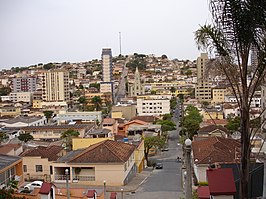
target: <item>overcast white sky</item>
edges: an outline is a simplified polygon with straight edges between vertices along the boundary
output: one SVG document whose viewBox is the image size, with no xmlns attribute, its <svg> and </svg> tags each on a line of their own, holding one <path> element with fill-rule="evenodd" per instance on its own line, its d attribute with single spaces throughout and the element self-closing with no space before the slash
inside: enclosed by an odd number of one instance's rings
<svg viewBox="0 0 266 199">
<path fill-rule="evenodd" d="M 171 59 L 177 58 L 182 59 L 195 59 L 200 53 L 197 48 L 194 41 L 194 32 L 202 25 L 210 21 L 210 16 L 207 0 L 0 0 L 0 69 L 7 68 L 14 66 L 27 66 L 39 63 L 58 62 L 68 61 L 71 62 L 78 62 L 87 61 L 96 58 L 101 59 L 101 51 L 103 47 L 110 47 L 114 56 L 119 55 L 119 32 L 121 32 L 122 38 L 122 54 L 131 54 L 135 53 L 154 54 L 158 56 L 165 54 Z"/>
</svg>

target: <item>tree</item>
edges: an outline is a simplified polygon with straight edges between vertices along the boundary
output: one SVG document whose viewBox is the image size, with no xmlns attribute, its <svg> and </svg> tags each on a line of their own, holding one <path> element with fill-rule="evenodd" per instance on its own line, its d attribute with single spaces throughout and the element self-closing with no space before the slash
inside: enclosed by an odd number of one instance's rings
<svg viewBox="0 0 266 199">
<path fill-rule="evenodd" d="M 91 101 L 95 106 L 96 110 L 99 111 L 101 107 L 102 103 L 102 99 L 98 96 L 94 96 L 91 100 Z"/>
<path fill-rule="evenodd" d="M 4 140 L 8 139 L 8 135 L 7 137 L 6 133 L 2 132 L 0 132 L 0 145 Z"/>
<path fill-rule="evenodd" d="M 175 87 L 171 87 L 170 90 L 171 93 L 175 93 L 176 92 L 176 88 Z"/>
<path fill-rule="evenodd" d="M 19 140 L 25 143 L 27 143 L 29 141 L 33 140 L 33 136 L 29 133 L 21 133 L 18 137 Z"/>
<path fill-rule="evenodd" d="M 52 119 L 52 117 L 54 113 L 55 112 L 51 111 L 47 110 L 48 111 L 43 111 L 45 117 L 47 118 L 49 124 L 51 117 Z"/>
<path fill-rule="evenodd" d="M 69 129 L 70 130 L 64 131 L 66 132 L 61 133 L 61 139 L 64 139 L 65 146 L 66 150 L 72 150 L 72 138 L 77 137 L 81 134 L 77 131 Z"/>
<path fill-rule="evenodd" d="M 3 87 L 1 88 L 0 89 L 0 96 L 10 95 L 8 94 L 11 92 L 11 88 L 9 87 Z"/>
<path fill-rule="evenodd" d="M 237 117 L 233 118 L 229 118 L 228 121 L 227 125 L 225 126 L 229 131 L 230 132 L 232 133 L 236 131 L 239 131 L 240 125 L 240 117 Z"/>
<path fill-rule="evenodd" d="M 159 120 L 161 121 L 157 121 L 156 124 L 160 124 L 161 126 L 162 132 L 164 132 L 171 131 L 176 129 L 176 124 L 169 120 Z"/>
<path fill-rule="evenodd" d="M 195 39 L 199 47 L 209 50 L 211 53 L 216 55 L 216 56 L 209 65 L 214 67 L 216 72 L 225 74 L 228 82 L 237 100 L 240 111 L 241 157 L 240 172 L 240 198 L 245 199 L 249 198 L 249 172 L 250 164 L 251 142 L 252 141 L 251 136 L 249 113 L 252 98 L 253 98 L 255 91 L 259 86 L 265 76 L 266 56 L 266 0 L 217 0 L 210 0 L 210 7 L 213 20 L 213 25 L 205 25 L 200 27 L 195 33 Z M 249 67 L 248 67 L 251 50 L 256 56 L 257 64 L 252 64 L 252 74 L 249 73 Z M 250 83 L 248 83 L 249 74 L 251 77 Z"/>
<path fill-rule="evenodd" d="M 173 110 L 176 108 L 177 104 L 177 98 L 176 97 L 172 97 L 170 101 L 170 109 Z"/>
<path fill-rule="evenodd" d="M 188 107 L 187 105 L 186 111 L 185 109 L 186 114 L 183 119 L 182 124 L 183 130 L 182 128 L 181 134 L 187 134 L 185 135 L 191 139 L 197 132 L 200 126 L 200 124 L 202 121 L 202 116 L 200 114 L 199 110 L 195 107 L 191 105 L 189 105 Z"/>
<path fill-rule="evenodd" d="M 164 137 L 156 136 L 152 136 L 150 137 L 145 137 L 144 140 L 144 151 L 145 159 L 148 165 L 149 165 L 148 157 L 150 149 L 154 147 L 158 148 L 162 148 L 164 146 L 165 142 L 165 141 Z"/>
<path fill-rule="evenodd" d="M 151 90 L 151 95 L 156 95 L 156 90 Z"/>
<path fill-rule="evenodd" d="M 100 84 L 98 83 L 90 83 L 89 88 L 96 88 L 99 92 L 100 88 Z"/>
</svg>

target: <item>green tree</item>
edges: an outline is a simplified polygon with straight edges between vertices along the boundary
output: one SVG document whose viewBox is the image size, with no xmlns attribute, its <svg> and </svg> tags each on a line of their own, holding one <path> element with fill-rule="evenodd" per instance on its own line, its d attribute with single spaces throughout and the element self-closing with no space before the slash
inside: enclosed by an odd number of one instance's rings
<svg viewBox="0 0 266 199">
<path fill-rule="evenodd" d="M 151 90 L 151 95 L 156 95 L 156 90 Z"/>
<path fill-rule="evenodd" d="M 156 124 L 160 124 L 161 126 L 162 132 L 164 132 L 171 131 L 176 129 L 176 124 L 169 120 L 159 120 L 161 121 L 157 121 Z"/>
<path fill-rule="evenodd" d="M 217 0 L 210 0 L 210 6 L 213 20 L 213 25 L 205 25 L 199 28 L 195 34 L 195 39 L 199 47 L 203 48 L 216 55 L 216 57 L 209 65 L 214 67 L 216 72 L 217 71 L 224 74 L 237 100 L 240 111 L 241 156 L 240 173 L 240 198 L 245 199 L 249 198 L 249 185 L 250 183 L 249 176 L 251 145 L 251 135 L 249 113 L 251 102 L 254 96 L 255 91 L 258 87 L 265 76 L 266 58 L 266 0 Z M 251 51 L 255 52 L 256 56 L 257 64 L 253 64 L 252 69 L 251 79 L 249 82 L 249 62 Z"/>
<path fill-rule="evenodd" d="M 96 88 L 99 92 L 100 88 L 100 84 L 98 83 L 90 83 L 89 88 Z"/>
<path fill-rule="evenodd" d="M 190 70 L 186 70 L 185 75 L 190 76 L 192 75 L 192 71 Z"/>
<path fill-rule="evenodd" d="M 99 111 L 101 108 L 102 103 L 102 99 L 98 96 L 94 96 L 91 100 L 91 101 L 94 105 L 96 109 L 96 111 Z"/>
<path fill-rule="evenodd" d="M 33 136 L 29 133 L 21 133 L 18 137 L 19 140 L 25 143 L 27 143 L 29 141 L 33 140 Z"/>
<path fill-rule="evenodd" d="M 144 151 L 145 159 L 148 165 L 149 165 L 149 162 L 148 157 L 150 149 L 154 147 L 155 148 L 159 148 L 159 149 L 163 147 L 165 145 L 165 141 L 164 137 L 156 136 L 152 136 L 150 137 L 145 137 L 144 140 Z"/>
<path fill-rule="evenodd" d="M 171 87 L 170 90 L 171 93 L 175 93 L 176 92 L 176 88 L 175 87 Z"/>
<path fill-rule="evenodd" d="M 81 134 L 77 131 L 69 129 L 70 130 L 64 131 L 66 132 L 61 133 L 61 139 L 65 140 L 64 141 L 66 150 L 72 150 L 72 138 L 77 137 Z"/>
<path fill-rule="evenodd" d="M 237 117 L 233 118 L 229 118 L 228 121 L 227 125 L 225 126 L 229 131 L 230 132 L 232 133 L 236 131 L 239 131 L 240 127 L 240 117 Z"/>
<path fill-rule="evenodd" d="M 43 111 L 44 115 L 47 119 L 48 123 L 50 123 L 50 121 L 54 113 L 55 112 L 51 111 L 47 110 L 48 111 Z"/>
<path fill-rule="evenodd" d="M 177 105 L 177 101 L 176 97 L 172 97 L 170 101 L 170 109 L 173 110 L 175 109 Z"/>
<path fill-rule="evenodd" d="M 185 109 L 186 114 L 183 119 L 182 124 L 183 130 L 182 128 L 181 134 L 185 134 L 191 139 L 197 132 L 200 126 L 200 124 L 202 121 L 202 116 L 200 114 L 199 110 L 195 107 L 191 105 L 189 105 L 188 107 L 187 105 L 186 111 Z"/>
<path fill-rule="evenodd" d="M 0 88 L 0 96 L 2 96 L 9 95 L 11 91 L 11 88 L 9 87 L 4 87 Z"/>
<path fill-rule="evenodd" d="M 8 135 L 7 137 L 6 133 L 2 132 L 0 132 L 0 145 L 4 140 L 8 139 Z"/>
</svg>

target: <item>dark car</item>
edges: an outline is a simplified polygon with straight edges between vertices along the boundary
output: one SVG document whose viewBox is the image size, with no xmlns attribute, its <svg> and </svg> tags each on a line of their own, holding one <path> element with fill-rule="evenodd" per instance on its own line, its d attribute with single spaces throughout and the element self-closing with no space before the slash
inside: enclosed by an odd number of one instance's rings
<svg viewBox="0 0 266 199">
<path fill-rule="evenodd" d="M 159 162 L 160 163 L 156 163 L 155 168 L 158 169 L 163 169 L 163 164 Z"/>
</svg>

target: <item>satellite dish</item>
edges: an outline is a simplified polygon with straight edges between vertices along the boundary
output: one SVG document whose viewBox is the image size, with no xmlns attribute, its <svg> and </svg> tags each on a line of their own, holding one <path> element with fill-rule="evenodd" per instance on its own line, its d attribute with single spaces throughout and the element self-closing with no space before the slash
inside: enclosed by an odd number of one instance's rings
<svg viewBox="0 0 266 199">
<path fill-rule="evenodd" d="M 241 137 L 241 135 L 239 131 L 235 131 L 232 135 L 232 138 L 237 140 L 238 139 L 242 138 Z"/>
</svg>

